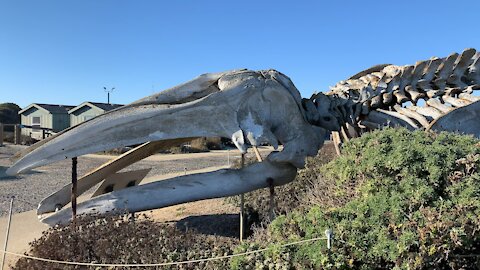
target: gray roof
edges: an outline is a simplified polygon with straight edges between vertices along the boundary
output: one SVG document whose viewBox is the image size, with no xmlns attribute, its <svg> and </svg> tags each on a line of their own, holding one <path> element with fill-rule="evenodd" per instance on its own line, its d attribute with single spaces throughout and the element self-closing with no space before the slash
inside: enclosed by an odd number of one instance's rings
<svg viewBox="0 0 480 270">
<path fill-rule="evenodd" d="M 33 107 L 35 107 L 43 109 L 53 114 L 68 114 L 68 111 L 73 108 L 75 106 L 65 105 L 47 104 L 33 103 L 19 111 L 19 114 L 21 114 L 26 111 Z"/>
<path fill-rule="evenodd" d="M 68 111 L 76 106 L 64 105 L 45 104 L 34 103 L 37 105 L 43 108 L 52 113 L 63 113 L 68 114 Z"/>
<path fill-rule="evenodd" d="M 110 104 L 104 103 L 92 102 L 88 102 L 106 111 L 109 111 L 117 108 L 122 106 L 124 105 L 118 104 Z"/>
</svg>

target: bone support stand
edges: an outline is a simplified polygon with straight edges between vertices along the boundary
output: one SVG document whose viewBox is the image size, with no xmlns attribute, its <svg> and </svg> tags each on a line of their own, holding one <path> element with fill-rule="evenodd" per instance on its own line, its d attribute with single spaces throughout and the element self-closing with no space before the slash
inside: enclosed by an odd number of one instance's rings
<svg viewBox="0 0 480 270">
<path fill-rule="evenodd" d="M 72 220 L 75 220 L 76 216 L 77 204 L 77 157 L 73 157 L 72 160 L 72 180 L 71 196 L 72 216 Z"/>
<path fill-rule="evenodd" d="M 269 207 L 269 215 L 270 221 L 273 221 L 274 217 L 274 194 L 275 196 L 273 180 L 272 178 L 268 178 L 267 181 L 269 185 L 270 194 Z"/>
<path fill-rule="evenodd" d="M 240 239 L 241 243 L 243 241 L 244 231 L 244 194 L 243 192 L 240 196 Z M 241 155 L 241 162 L 240 167 L 242 168 L 244 167 L 245 159 L 245 155 L 243 152 Z"/>
</svg>

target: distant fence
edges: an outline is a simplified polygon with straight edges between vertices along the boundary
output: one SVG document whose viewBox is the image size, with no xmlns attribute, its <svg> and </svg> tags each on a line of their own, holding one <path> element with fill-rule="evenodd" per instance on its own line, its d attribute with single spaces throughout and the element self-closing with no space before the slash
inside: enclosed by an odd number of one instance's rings
<svg viewBox="0 0 480 270">
<path fill-rule="evenodd" d="M 14 144 L 20 144 L 21 142 L 21 125 L 17 124 L 6 124 L 0 123 L 0 146 L 2 146 L 4 141 L 4 127 L 9 126 L 13 126 L 14 128 Z"/>
<path fill-rule="evenodd" d="M 14 141 L 13 139 L 14 144 L 21 144 L 21 129 L 24 128 L 29 128 L 35 130 L 41 130 L 42 132 L 42 139 L 44 139 L 49 136 L 53 134 L 54 134 L 53 129 L 49 128 L 45 128 L 36 126 L 23 125 L 19 124 L 8 124 L 0 123 L 0 146 L 2 146 L 4 141 L 5 136 L 4 132 L 4 128 L 8 126 L 13 126 L 14 128 Z"/>
</svg>

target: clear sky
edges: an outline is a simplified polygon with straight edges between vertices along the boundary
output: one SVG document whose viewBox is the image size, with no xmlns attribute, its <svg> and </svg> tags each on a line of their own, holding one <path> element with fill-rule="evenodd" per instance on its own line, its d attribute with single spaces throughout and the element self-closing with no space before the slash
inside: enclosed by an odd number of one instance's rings
<svg viewBox="0 0 480 270">
<path fill-rule="evenodd" d="M 188 80 L 200 74 L 238 68 L 261 69 L 275 68 L 291 78 L 304 97 L 309 97 L 313 91 L 324 91 L 337 82 L 373 65 L 382 63 L 407 64 L 434 56 L 444 57 L 453 52 L 459 52 L 468 47 L 480 48 L 480 1 L 334 1 L 159 1 L 84 0 L 80 1 L 54 0 L 0 0 L 0 102 L 14 102 L 23 107 L 31 103 L 45 103 L 77 105 L 84 101 L 107 102 L 103 87 L 116 88 L 111 97 L 112 102 L 125 104 Z"/>
</svg>

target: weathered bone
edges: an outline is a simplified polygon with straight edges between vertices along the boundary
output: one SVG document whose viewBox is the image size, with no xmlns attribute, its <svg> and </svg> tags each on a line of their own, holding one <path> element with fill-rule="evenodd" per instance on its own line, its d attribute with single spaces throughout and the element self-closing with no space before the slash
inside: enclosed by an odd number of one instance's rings
<svg viewBox="0 0 480 270">
<path fill-rule="evenodd" d="M 442 112 L 433 107 L 413 106 L 408 107 L 409 110 L 412 110 L 424 116 L 429 118 L 436 119 L 442 116 L 443 115 Z"/>
<path fill-rule="evenodd" d="M 457 108 L 451 112 L 435 120 L 428 129 L 438 131 L 446 131 L 457 132 L 474 135 L 478 138 L 480 137 L 480 127 L 479 123 L 480 115 L 480 101 L 477 101 L 469 105 L 463 107 Z"/>
<path fill-rule="evenodd" d="M 282 185 L 292 181 L 295 177 L 296 173 L 296 168 L 287 163 L 273 163 L 267 160 L 263 162 L 254 164 L 240 170 L 226 169 L 208 173 L 196 174 L 176 177 L 171 179 L 154 182 L 102 195 L 81 203 L 77 205 L 77 212 L 79 215 L 86 214 L 94 214 L 136 212 L 164 207 L 182 203 L 206 199 L 231 196 L 248 192 L 256 189 L 268 187 L 268 179 L 272 179 L 275 186 Z M 40 216 L 41 221 L 49 225 L 64 224 L 70 221 L 71 213 L 70 208 L 66 208 L 48 216 Z"/>
<path fill-rule="evenodd" d="M 461 79 L 465 72 L 468 68 L 473 62 L 472 58 L 475 54 L 477 52 L 473 49 L 467 49 L 465 50 L 464 50 L 455 63 L 455 67 L 452 74 L 448 77 L 447 82 L 448 83 L 462 88 L 467 86 L 468 85 L 461 80 Z"/>
<path fill-rule="evenodd" d="M 77 196 L 82 194 L 113 173 L 117 172 L 126 167 L 155 153 L 160 150 L 164 149 L 168 149 L 172 147 L 191 140 L 190 137 L 186 139 L 178 139 L 153 142 L 149 142 L 139 146 L 129 151 L 106 163 L 94 170 L 88 173 L 79 179 L 77 185 Z M 63 207 L 71 201 L 71 189 L 72 183 L 66 185 L 56 192 L 43 199 L 39 204 L 37 210 L 37 215 L 52 212 L 59 208 Z"/>
<path fill-rule="evenodd" d="M 453 110 L 453 108 L 442 103 L 439 100 L 435 99 L 430 99 L 426 101 L 427 105 L 428 105 L 440 111 L 444 114 L 448 113 Z"/>
<path fill-rule="evenodd" d="M 394 105 L 394 109 L 401 114 L 407 117 L 413 118 L 415 120 L 425 128 L 429 127 L 429 123 L 427 119 L 422 115 L 414 111 L 412 111 L 408 109 L 402 108 L 402 107 L 398 105 Z"/>
<path fill-rule="evenodd" d="M 460 99 L 458 99 L 448 95 L 444 95 L 443 97 L 442 95 L 442 99 L 446 102 L 456 107 L 462 107 L 470 104 L 470 102 Z"/>
</svg>

